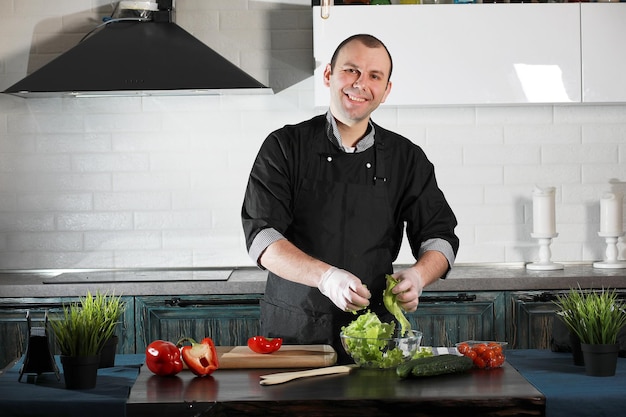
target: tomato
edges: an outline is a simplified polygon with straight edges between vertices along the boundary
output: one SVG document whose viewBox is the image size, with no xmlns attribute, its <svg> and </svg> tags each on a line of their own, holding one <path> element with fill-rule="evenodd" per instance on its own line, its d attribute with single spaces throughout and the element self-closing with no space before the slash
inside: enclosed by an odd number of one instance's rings
<svg viewBox="0 0 626 417">
<path fill-rule="evenodd" d="M 499 344 L 495 342 L 491 342 L 488 344 L 488 348 L 497 353 L 501 353 L 502 351 L 502 346 Z"/>
<path fill-rule="evenodd" d="M 484 359 L 482 357 L 478 356 L 473 360 L 475 366 L 482 369 L 486 367 L 486 363 Z"/>
<path fill-rule="evenodd" d="M 474 346 L 473 348 L 479 356 L 482 356 L 483 354 L 487 349 L 487 345 L 481 343 Z"/>
<path fill-rule="evenodd" d="M 486 349 L 481 356 L 484 359 L 488 361 L 493 359 L 496 357 L 497 353 L 493 350 Z"/>
<path fill-rule="evenodd" d="M 493 367 L 498 367 L 502 365 L 504 363 L 505 359 L 504 355 L 500 354 L 494 358 Z"/>
<path fill-rule="evenodd" d="M 465 355 L 472 350 L 468 343 L 462 343 L 457 346 L 457 348 L 458 352 L 464 355 Z"/>
</svg>

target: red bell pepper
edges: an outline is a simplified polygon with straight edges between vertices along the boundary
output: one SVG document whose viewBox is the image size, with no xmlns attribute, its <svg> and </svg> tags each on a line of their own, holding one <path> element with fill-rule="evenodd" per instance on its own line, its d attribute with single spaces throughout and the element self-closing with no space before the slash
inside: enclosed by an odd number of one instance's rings
<svg viewBox="0 0 626 417">
<path fill-rule="evenodd" d="M 257 353 L 263 354 L 267 354 L 272 353 L 280 349 L 282 345 L 282 338 L 267 338 L 263 336 L 255 336 L 248 339 L 247 344 L 249 348 L 253 351 Z"/>
<path fill-rule="evenodd" d="M 197 376 L 204 376 L 209 375 L 215 371 L 219 366 L 218 358 L 214 343 L 211 338 L 205 338 L 199 343 L 191 338 L 181 338 L 176 345 L 181 348 L 182 358 L 189 369 Z M 183 346 L 185 342 L 190 342 L 192 346 Z"/>
<path fill-rule="evenodd" d="M 177 374 L 182 371 L 183 365 L 179 348 L 174 344 L 168 341 L 160 340 L 156 340 L 149 344 L 146 349 L 146 364 L 150 371 L 159 376 L 172 376 Z"/>
</svg>

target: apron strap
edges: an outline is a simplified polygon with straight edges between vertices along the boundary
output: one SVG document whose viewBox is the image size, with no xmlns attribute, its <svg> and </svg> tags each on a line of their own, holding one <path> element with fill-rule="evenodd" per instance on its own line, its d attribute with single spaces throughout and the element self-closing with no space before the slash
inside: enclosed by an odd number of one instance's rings
<svg viewBox="0 0 626 417">
<path fill-rule="evenodd" d="M 387 180 L 385 173 L 384 159 L 383 157 L 384 143 L 380 140 L 376 140 L 375 145 L 375 175 L 373 179 L 375 186 L 384 184 Z"/>
</svg>

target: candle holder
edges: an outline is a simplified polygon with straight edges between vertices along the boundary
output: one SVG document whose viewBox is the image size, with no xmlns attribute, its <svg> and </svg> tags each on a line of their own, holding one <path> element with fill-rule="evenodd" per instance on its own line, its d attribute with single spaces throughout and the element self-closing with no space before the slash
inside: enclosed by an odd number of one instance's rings
<svg viewBox="0 0 626 417">
<path fill-rule="evenodd" d="M 605 253 L 606 257 L 604 261 L 598 262 L 593 262 L 593 268 L 614 269 L 626 268 L 626 261 L 618 260 L 618 253 L 617 244 L 619 237 L 624 235 L 624 233 L 618 234 L 612 233 L 608 234 L 601 232 L 597 233 L 601 237 L 605 238 L 606 244 L 606 249 Z"/>
<path fill-rule="evenodd" d="M 558 236 L 558 233 L 547 235 L 541 234 L 531 233 L 531 237 L 538 239 L 539 247 L 539 261 L 527 264 L 526 268 L 530 270 L 557 270 L 564 269 L 564 266 L 562 264 L 551 262 L 551 252 L 550 247 L 552 239 Z"/>
</svg>

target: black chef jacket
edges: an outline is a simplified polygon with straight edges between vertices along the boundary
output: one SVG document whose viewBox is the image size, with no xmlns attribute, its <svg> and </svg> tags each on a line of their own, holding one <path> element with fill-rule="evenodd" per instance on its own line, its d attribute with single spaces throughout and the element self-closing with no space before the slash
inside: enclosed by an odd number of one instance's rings
<svg viewBox="0 0 626 417">
<path fill-rule="evenodd" d="M 375 124 L 375 145 L 360 153 L 345 153 L 328 139 L 325 116 L 321 115 L 296 125 L 288 125 L 270 134 L 263 144 L 252 167 L 242 209 L 242 221 L 248 250 L 259 232 L 266 228 L 273 228 L 304 252 L 331 265 L 349 271 L 362 280 L 372 294 L 369 308 L 385 321 L 392 319 L 382 303 L 382 294 L 386 284 L 385 274 L 393 272 L 392 264 L 399 252 L 404 228 L 416 260 L 421 244 L 431 239 L 441 239 L 448 242 L 456 255 L 459 240 L 454 233 L 456 218 L 436 182 L 433 166 L 420 148 L 407 139 Z M 267 337 L 282 337 L 287 344 L 330 344 L 343 356 L 338 334 L 342 327 L 356 318 L 352 313 L 341 311 L 317 289 L 283 279 L 270 272 L 261 306 L 261 332 Z"/>
</svg>

